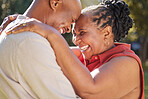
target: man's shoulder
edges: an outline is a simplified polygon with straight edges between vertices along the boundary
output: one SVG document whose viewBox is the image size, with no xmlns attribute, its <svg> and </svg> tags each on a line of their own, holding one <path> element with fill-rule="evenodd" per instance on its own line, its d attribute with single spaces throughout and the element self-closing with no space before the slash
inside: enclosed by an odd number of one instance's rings
<svg viewBox="0 0 148 99">
<path fill-rule="evenodd" d="M 6 47 L 10 47 L 11 50 L 14 49 L 28 51 L 34 52 L 38 52 L 42 53 L 40 52 L 45 52 L 45 50 L 47 50 L 51 52 L 51 53 L 55 53 L 54 52 L 49 42 L 48 41 L 48 40 L 41 36 L 36 33 L 27 31 L 28 32 L 24 32 L 16 34 L 12 34 L 7 36 L 3 43 L 3 45 L 6 45 Z"/>
<path fill-rule="evenodd" d="M 28 39 L 46 39 L 36 33 L 27 31 L 25 32 L 24 32 L 16 34 L 11 34 L 6 37 L 9 39 L 20 40 L 20 41 Z"/>
<path fill-rule="evenodd" d="M 29 42 L 30 41 L 31 42 L 38 41 L 46 43 L 49 43 L 46 39 L 36 33 L 27 31 L 25 32 L 24 32 L 16 34 L 12 34 L 7 36 L 6 39 L 11 40 L 9 41 L 13 42 L 21 44 L 19 43 L 24 42 L 26 41 Z"/>
</svg>

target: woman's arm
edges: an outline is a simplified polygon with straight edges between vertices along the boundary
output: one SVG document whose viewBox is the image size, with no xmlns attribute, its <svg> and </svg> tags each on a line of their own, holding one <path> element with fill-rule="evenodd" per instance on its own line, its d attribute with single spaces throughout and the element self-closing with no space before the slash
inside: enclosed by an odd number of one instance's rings
<svg viewBox="0 0 148 99">
<path fill-rule="evenodd" d="M 67 78 L 69 79 L 73 86 L 77 94 L 82 98 L 87 99 L 104 98 L 108 98 L 110 97 L 115 98 L 119 98 L 127 94 L 135 88 L 137 84 L 139 79 L 139 69 L 138 64 L 133 58 L 127 57 L 121 57 L 115 58 L 111 60 L 107 63 L 103 65 L 102 66 L 91 73 L 94 76 L 93 79 L 88 70 L 78 59 L 70 49 L 66 41 L 65 40 L 56 29 L 45 24 L 38 22 L 31 22 L 26 26 L 15 30 L 13 33 L 16 33 L 24 31 L 32 31 L 37 33 L 41 35 L 47 39 L 50 43 L 55 52 L 57 60 Z"/>
<path fill-rule="evenodd" d="M 87 92 L 90 89 L 88 88 L 92 88 L 92 86 L 94 82 L 91 76 L 89 71 L 79 60 L 69 47 L 67 43 L 60 33 L 54 28 L 45 24 L 42 23 L 35 20 L 32 21 L 27 23 L 26 22 L 26 26 L 19 25 L 21 26 L 14 28 L 14 29 L 7 32 L 7 34 L 9 34 L 14 33 L 12 34 L 20 33 L 24 31 L 28 31 L 35 32 L 39 34 L 48 40 L 50 43 L 55 52 L 58 64 L 60 65 L 64 73 L 68 79 L 69 79 L 73 86 L 76 92 L 81 96 L 81 92 L 82 94 L 84 90 L 85 91 Z M 83 83 L 83 82 L 87 82 L 88 83 Z M 88 87 L 89 84 L 90 87 Z"/>
<path fill-rule="evenodd" d="M 91 73 L 93 76 L 94 74 L 94 78 L 90 75 L 90 73 L 86 67 L 86 66 L 83 65 L 69 48 L 68 44 L 67 43 L 63 37 L 58 33 L 53 33 L 53 35 L 47 34 L 47 39 L 51 44 L 55 52 L 57 59 L 58 62 L 62 68 L 63 71 L 72 84 L 77 94 L 84 99 L 107 98 L 120 98 L 123 96 L 124 96 L 134 90 L 137 86 L 139 82 L 138 83 L 139 75 L 139 68 L 138 64 L 134 58 L 124 56 L 112 59 L 112 60 L 102 66 L 101 68 L 97 69 Z M 138 97 L 138 93 L 137 96 L 135 97 Z M 48 34 L 50 32 L 49 30 Z M 108 96 L 105 95 L 108 94 Z"/>
<path fill-rule="evenodd" d="M 55 52 L 56 56 L 58 62 L 62 68 L 63 72 L 65 73 L 67 77 L 71 82 L 74 88 L 78 94 L 79 94 L 82 98 L 81 93 L 85 93 L 86 92 L 86 94 L 89 89 L 90 88 L 88 87 L 93 88 L 94 81 L 93 80 L 91 76 L 89 71 L 88 70 L 79 60 L 70 49 L 67 43 L 63 37 L 58 33 L 54 33 L 51 37 L 50 34 L 47 38 L 51 44 L 51 45 L 53 48 Z M 83 83 L 86 82 L 88 83 Z M 54 34 L 54 38 L 53 36 Z M 83 92 L 84 90 L 85 92 Z"/>
<path fill-rule="evenodd" d="M 82 53 L 78 47 L 74 46 L 70 47 L 70 48 L 73 52 L 78 58 L 82 55 Z"/>
</svg>

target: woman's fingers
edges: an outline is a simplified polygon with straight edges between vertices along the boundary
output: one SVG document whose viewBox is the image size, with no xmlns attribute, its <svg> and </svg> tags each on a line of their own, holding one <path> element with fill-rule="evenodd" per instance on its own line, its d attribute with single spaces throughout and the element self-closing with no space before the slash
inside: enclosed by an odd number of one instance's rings
<svg viewBox="0 0 148 99">
<path fill-rule="evenodd" d="M 6 34 L 8 35 L 12 33 L 12 31 L 17 30 L 15 29 L 21 28 L 27 25 L 27 24 L 31 24 L 32 22 L 33 20 L 34 22 L 33 18 L 28 18 L 20 20 L 20 22 L 18 22 L 18 23 L 13 25 L 13 26 L 8 29 L 5 30 Z M 29 29 L 28 31 L 30 31 Z M 29 28 L 29 27 L 28 26 L 28 28 Z M 23 32 L 23 29 L 22 30 Z M 24 29 L 24 31 L 25 31 L 25 30 Z"/>
<path fill-rule="evenodd" d="M 28 23 L 24 23 L 22 24 L 18 24 L 14 26 L 14 27 L 10 29 L 5 31 L 7 35 L 11 34 L 15 34 L 26 31 L 31 31 L 30 27 L 26 27 L 28 26 Z"/>
<path fill-rule="evenodd" d="M 45 39 L 47 37 L 47 33 L 44 31 L 48 28 L 50 28 L 46 26 L 46 25 L 39 21 L 35 19 L 31 18 L 29 19 L 27 19 L 23 21 L 25 23 L 19 23 L 12 27 L 7 30 L 5 28 L 5 32 L 7 35 L 11 34 L 15 34 L 27 31 L 34 32 L 44 37 Z"/>
<path fill-rule="evenodd" d="M 31 20 L 25 23 L 16 24 L 16 25 L 9 29 L 5 31 L 7 35 L 12 34 L 16 34 L 22 32 L 28 31 L 32 32 L 36 32 L 37 34 L 37 31 L 33 31 L 37 29 L 34 28 L 36 28 L 36 24 L 39 22 L 34 22 L 36 21 L 29 19 Z M 38 34 L 39 34 L 40 33 L 38 33 Z"/>
<path fill-rule="evenodd" d="M 5 29 L 8 24 L 15 20 L 16 20 L 16 19 L 18 15 L 19 14 L 13 14 L 15 15 L 11 15 L 5 18 L 2 23 L 0 27 L 0 35 L 4 29 Z"/>
</svg>

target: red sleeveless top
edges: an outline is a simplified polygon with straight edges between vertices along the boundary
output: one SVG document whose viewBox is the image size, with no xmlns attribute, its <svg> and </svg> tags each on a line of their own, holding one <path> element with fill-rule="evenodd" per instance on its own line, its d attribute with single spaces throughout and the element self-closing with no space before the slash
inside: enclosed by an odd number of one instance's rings
<svg viewBox="0 0 148 99">
<path fill-rule="evenodd" d="M 115 57 L 124 56 L 128 56 L 133 58 L 136 59 L 139 64 L 140 69 L 141 85 L 141 94 L 140 99 L 144 99 L 144 76 L 143 69 L 141 63 L 141 61 L 137 55 L 131 50 L 130 45 L 130 44 L 119 43 L 115 43 L 115 47 L 103 53 L 92 57 L 89 61 L 84 59 L 83 55 L 80 56 L 79 59 L 89 70 L 90 72 L 99 67 L 103 64 L 107 62 L 113 58 Z"/>
</svg>

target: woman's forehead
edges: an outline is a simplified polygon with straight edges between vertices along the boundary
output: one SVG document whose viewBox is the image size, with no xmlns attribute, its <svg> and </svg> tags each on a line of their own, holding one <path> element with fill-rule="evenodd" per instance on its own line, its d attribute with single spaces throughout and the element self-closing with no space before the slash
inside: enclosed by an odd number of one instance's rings
<svg viewBox="0 0 148 99">
<path fill-rule="evenodd" d="M 95 26 L 97 26 L 92 20 L 92 16 L 91 16 L 87 14 L 81 14 L 75 25 L 75 30 L 77 31 L 82 29 L 86 29 L 90 27 L 90 26 L 93 27 L 91 26 L 98 28 Z"/>
<path fill-rule="evenodd" d="M 87 24 L 89 19 L 87 15 L 83 14 L 82 13 L 76 22 L 75 27 L 80 26 L 86 25 Z"/>
</svg>

